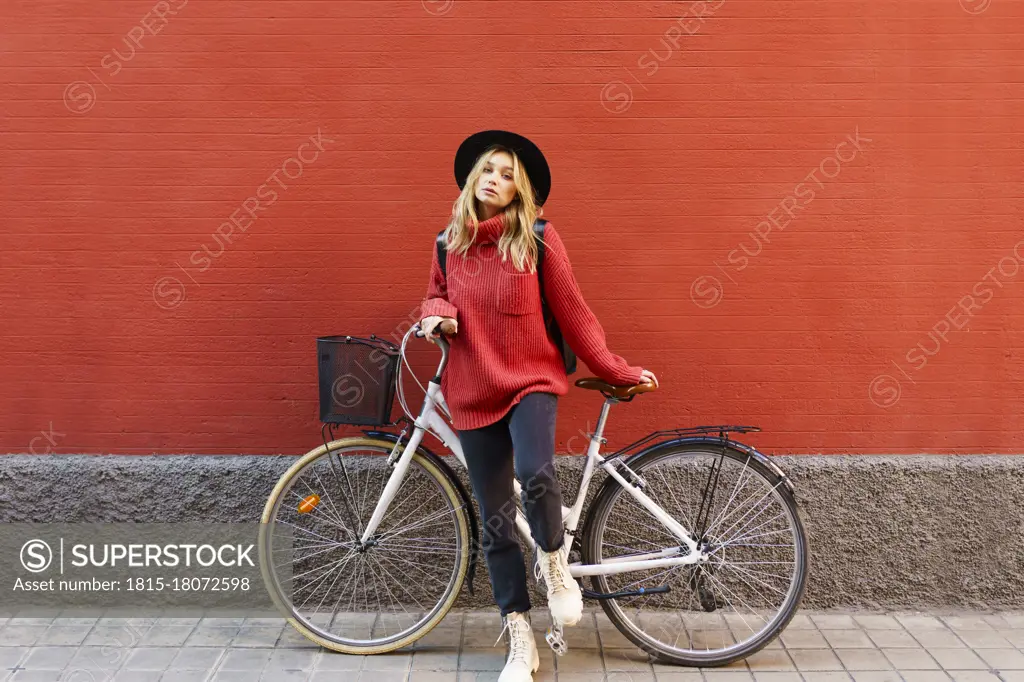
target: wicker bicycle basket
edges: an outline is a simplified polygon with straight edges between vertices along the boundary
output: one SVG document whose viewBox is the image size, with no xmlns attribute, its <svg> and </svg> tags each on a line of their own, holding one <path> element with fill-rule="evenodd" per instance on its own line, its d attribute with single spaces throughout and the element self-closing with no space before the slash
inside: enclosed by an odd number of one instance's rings
<svg viewBox="0 0 1024 682">
<path fill-rule="evenodd" d="M 372 335 L 368 339 L 354 336 L 338 335 L 317 338 L 320 420 L 324 423 L 364 425 L 384 425 L 392 423 L 390 418 L 395 392 L 395 381 L 400 355 L 398 347 L 389 341 Z"/>
</svg>

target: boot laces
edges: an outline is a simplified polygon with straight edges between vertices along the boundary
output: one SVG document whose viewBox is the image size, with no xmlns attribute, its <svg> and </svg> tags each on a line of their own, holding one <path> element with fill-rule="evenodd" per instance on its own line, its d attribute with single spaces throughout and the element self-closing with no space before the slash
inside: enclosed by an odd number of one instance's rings
<svg viewBox="0 0 1024 682">
<path fill-rule="evenodd" d="M 495 643 L 495 647 L 500 642 L 506 631 L 509 633 L 510 647 L 508 662 L 517 661 L 529 665 L 530 661 L 527 660 L 529 649 L 527 637 L 532 635 L 532 630 L 529 622 L 525 619 L 521 619 L 514 620 L 506 617 L 504 626 Z"/>
<path fill-rule="evenodd" d="M 560 549 L 546 555 L 543 561 L 537 563 L 535 573 L 537 580 L 541 580 L 542 572 L 547 574 L 544 577 L 545 581 L 549 583 L 549 587 L 556 592 L 561 591 L 565 589 L 565 576 L 562 570 L 561 561 L 562 554 Z"/>
</svg>

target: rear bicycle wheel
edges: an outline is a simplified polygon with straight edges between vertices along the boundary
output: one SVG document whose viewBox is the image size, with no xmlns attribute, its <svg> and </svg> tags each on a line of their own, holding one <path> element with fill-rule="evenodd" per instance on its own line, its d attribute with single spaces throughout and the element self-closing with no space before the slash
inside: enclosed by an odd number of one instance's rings
<svg viewBox="0 0 1024 682">
<path fill-rule="evenodd" d="M 367 547 L 362 547 L 358 541 L 393 470 L 385 461 L 394 444 L 387 440 L 357 437 L 332 441 L 329 452 L 323 445 L 304 455 L 281 478 L 265 505 L 259 541 L 260 566 L 268 591 L 290 624 L 310 640 L 335 651 L 354 654 L 377 654 L 397 650 L 424 636 L 443 619 L 457 597 L 468 570 L 471 549 L 468 514 L 453 482 L 443 470 L 422 453 L 414 452 L 406 477 Z"/>
<path fill-rule="evenodd" d="M 668 585 L 669 593 L 601 600 L 601 605 L 610 620 L 625 637 L 660 661 L 682 665 L 708 667 L 725 665 L 755 653 L 772 641 L 794 616 L 804 592 L 808 570 L 807 539 L 792 496 L 776 473 L 753 457 L 732 447 L 709 443 L 667 446 L 635 457 L 627 465 L 647 483 L 642 491 L 692 534 L 709 559 L 703 563 L 592 577 L 594 591 L 608 593 Z M 680 548 L 680 541 L 612 479 L 608 479 L 588 513 L 583 546 L 583 562 L 597 564 L 607 559 Z"/>
</svg>

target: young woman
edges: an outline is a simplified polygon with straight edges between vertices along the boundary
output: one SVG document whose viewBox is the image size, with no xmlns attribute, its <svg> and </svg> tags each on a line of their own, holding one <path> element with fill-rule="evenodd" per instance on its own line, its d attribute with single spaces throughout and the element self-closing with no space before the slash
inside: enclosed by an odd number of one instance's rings
<svg viewBox="0 0 1024 682">
<path fill-rule="evenodd" d="M 582 595 L 578 584 L 570 575 L 563 543 L 562 498 L 554 467 L 557 398 L 569 391 L 562 353 L 547 333 L 541 309 L 540 282 L 536 271 L 537 247 L 532 227 L 550 190 L 550 172 L 541 151 L 528 139 L 510 132 L 490 130 L 474 134 L 462 143 L 455 158 L 455 175 L 461 190 L 445 233 L 447 247 L 446 276 L 440 271 L 435 245 L 430 280 L 419 324 L 430 340 L 436 328 L 453 335 L 441 386 L 465 455 L 472 490 L 482 513 L 484 551 L 494 596 L 509 634 L 509 655 L 499 682 L 530 682 L 540 662 L 528 616 L 531 607 L 525 563 L 514 526 L 513 474 L 522 484 L 524 510 L 538 548 L 537 571 L 545 582 L 552 619 L 568 627 L 578 623 L 582 615 Z M 654 374 L 608 351 L 604 331 L 582 297 L 560 236 L 549 221 L 544 232 L 543 288 L 546 300 L 571 348 L 597 376 L 613 384 L 657 383 Z"/>
</svg>

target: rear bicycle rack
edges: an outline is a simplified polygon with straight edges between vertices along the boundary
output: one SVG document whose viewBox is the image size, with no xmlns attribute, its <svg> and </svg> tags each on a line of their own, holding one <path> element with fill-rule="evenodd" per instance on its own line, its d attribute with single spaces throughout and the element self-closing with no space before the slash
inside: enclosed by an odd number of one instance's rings
<svg viewBox="0 0 1024 682">
<path fill-rule="evenodd" d="M 655 431 L 640 439 L 608 455 L 603 455 L 607 461 L 625 457 L 633 451 L 637 450 L 653 441 L 673 439 L 681 437 L 718 434 L 719 438 L 724 441 L 728 440 L 727 434 L 731 432 L 740 433 L 757 432 L 763 430 L 759 427 L 750 425 L 710 425 L 685 428 L 667 429 Z"/>
</svg>

